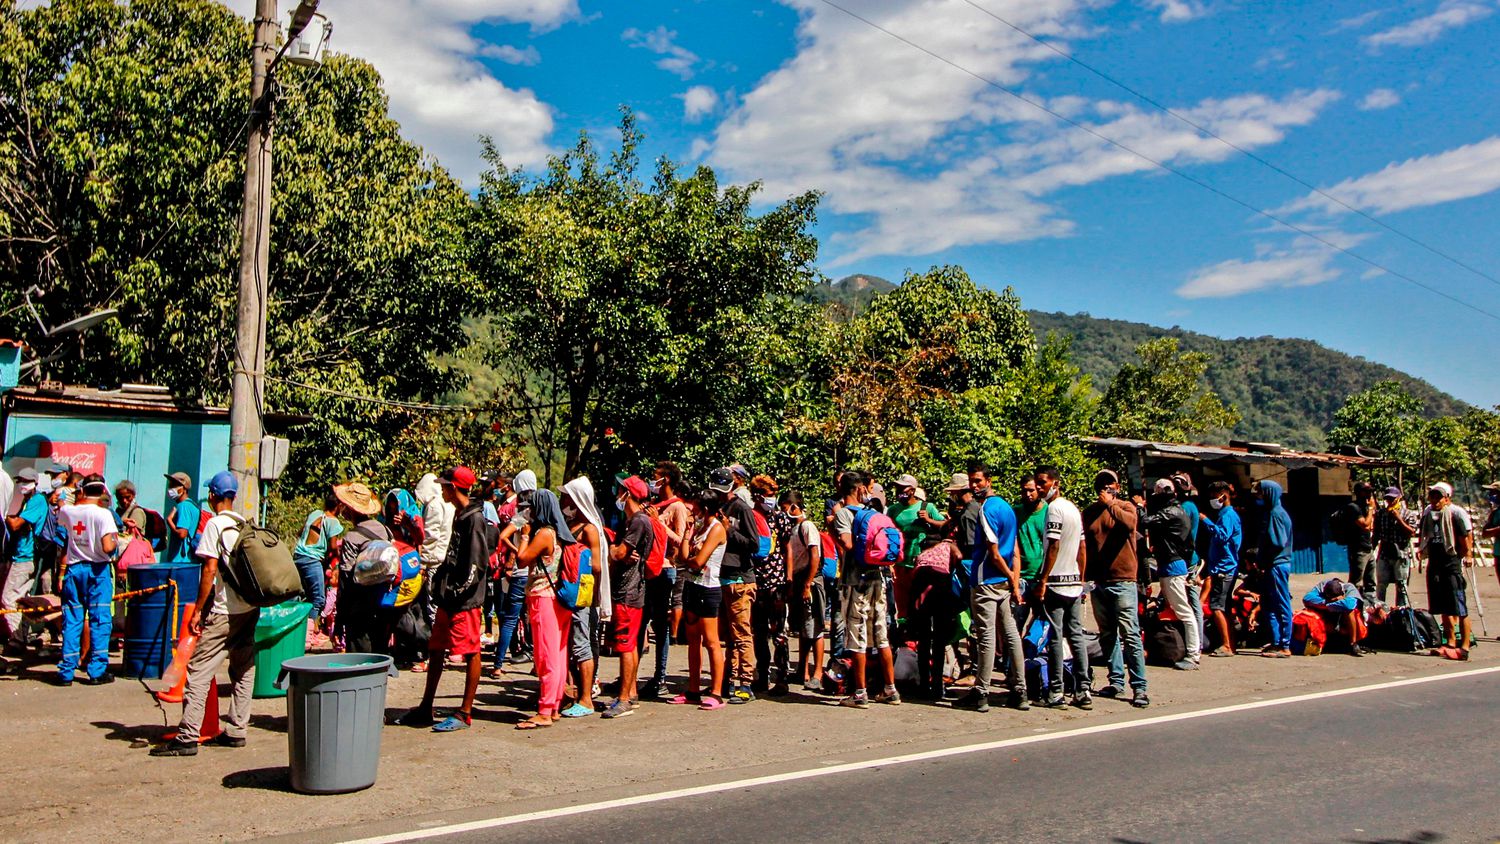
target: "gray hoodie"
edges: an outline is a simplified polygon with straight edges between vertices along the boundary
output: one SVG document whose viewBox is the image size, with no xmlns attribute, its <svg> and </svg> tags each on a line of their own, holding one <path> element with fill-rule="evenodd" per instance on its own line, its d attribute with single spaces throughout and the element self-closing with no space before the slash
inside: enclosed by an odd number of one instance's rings
<svg viewBox="0 0 1500 844">
<path fill-rule="evenodd" d="M 426 473 L 417 483 L 414 490 L 415 496 L 421 505 L 424 524 L 424 537 L 419 552 L 424 569 L 429 569 L 443 562 L 446 558 L 450 538 L 452 533 L 455 510 L 453 506 L 443 500 L 441 488 L 434 473 Z"/>
</svg>

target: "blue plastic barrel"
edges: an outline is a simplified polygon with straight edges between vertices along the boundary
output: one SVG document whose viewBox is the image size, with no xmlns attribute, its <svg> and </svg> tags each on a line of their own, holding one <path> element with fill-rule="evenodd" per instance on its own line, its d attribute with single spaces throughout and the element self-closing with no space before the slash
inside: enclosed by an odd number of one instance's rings
<svg viewBox="0 0 1500 844">
<path fill-rule="evenodd" d="M 123 673 L 126 677 L 146 679 L 160 678 L 170 660 L 177 633 L 173 627 L 174 621 L 179 625 L 187 607 L 197 599 L 201 570 L 198 564 L 173 563 L 135 566 L 126 570 L 128 588 L 132 591 L 151 588 L 175 581 L 177 585 L 177 611 L 174 616 L 172 605 L 173 591 L 164 589 L 130 599 L 127 612 L 123 659 Z"/>
</svg>

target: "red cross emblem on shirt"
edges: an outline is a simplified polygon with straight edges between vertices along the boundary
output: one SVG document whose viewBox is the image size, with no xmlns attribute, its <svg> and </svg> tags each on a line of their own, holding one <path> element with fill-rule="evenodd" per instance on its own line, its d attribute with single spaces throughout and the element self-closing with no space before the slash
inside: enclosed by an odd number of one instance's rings
<svg viewBox="0 0 1500 844">
<path fill-rule="evenodd" d="M 86 532 L 86 525 L 81 521 L 74 524 L 73 531 L 80 537 Z"/>
</svg>

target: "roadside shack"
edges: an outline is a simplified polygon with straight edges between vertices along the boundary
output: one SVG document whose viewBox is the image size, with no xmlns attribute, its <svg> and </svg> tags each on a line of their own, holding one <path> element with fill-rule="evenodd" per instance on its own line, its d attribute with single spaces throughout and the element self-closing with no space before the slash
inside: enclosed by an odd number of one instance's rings
<svg viewBox="0 0 1500 844">
<path fill-rule="evenodd" d="M 1157 479 L 1185 470 L 1200 489 L 1216 479 L 1231 483 L 1236 491 L 1236 506 L 1245 517 L 1247 548 L 1261 523 L 1250 492 L 1255 481 L 1274 480 L 1285 490 L 1284 505 L 1292 519 L 1294 530 L 1293 573 L 1312 573 L 1342 570 L 1346 563 L 1345 550 L 1329 540 L 1328 517 L 1352 495 L 1354 470 L 1399 469 L 1402 463 L 1364 454 L 1340 454 L 1296 451 L 1268 443 L 1232 443 L 1228 445 L 1189 444 L 1106 437 L 1084 437 L 1089 449 L 1115 467 L 1125 469 L 1131 491 L 1141 491 Z"/>
</svg>

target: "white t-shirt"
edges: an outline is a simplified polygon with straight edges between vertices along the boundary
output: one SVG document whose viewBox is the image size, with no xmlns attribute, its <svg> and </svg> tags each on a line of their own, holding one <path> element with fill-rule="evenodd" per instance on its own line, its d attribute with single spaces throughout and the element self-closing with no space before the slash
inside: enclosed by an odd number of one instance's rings
<svg viewBox="0 0 1500 844">
<path fill-rule="evenodd" d="M 1047 504 L 1044 553 L 1049 553 L 1052 546 L 1057 545 L 1056 559 L 1047 580 L 1047 589 L 1063 597 L 1079 597 L 1084 592 L 1078 557 L 1083 528 L 1080 512 L 1073 503 L 1060 496 Z"/>
<path fill-rule="evenodd" d="M 69 504 L 59 508 L 58 518 L 67 532 L 67 554 L 69 561 L 87 563 L 106 563 L 111 561 L 111 555 L 103 549 L 103 537 L 118 533 L 112 512 L 94 503 L 80 504 Z"/>
<path fill-rule="evenodd" d="M 208 521 L 201 535 L 196 551 L 198 558 L 218 558 L 221 568 L 239 540 L 241 523 L 238 517 L 225 513 L 219 513 Z M 216 578 L 214 598 L 209 614 L 239 614 L 256 609 L 248 604 L 228 584 L 221 572 Z"/>
</svg>

